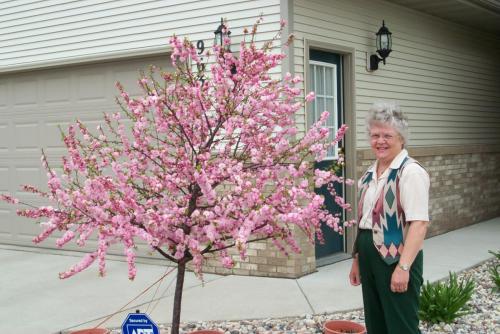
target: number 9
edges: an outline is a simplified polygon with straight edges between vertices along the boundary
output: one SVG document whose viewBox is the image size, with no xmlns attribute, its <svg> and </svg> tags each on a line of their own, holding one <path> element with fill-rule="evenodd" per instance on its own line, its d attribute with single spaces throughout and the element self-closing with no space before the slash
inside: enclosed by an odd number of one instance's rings
<svg viewBox="0 0 500 334">
<path fill-rule="evenodd" d="M 204 45 L 204 41 L 202 40 L 198 40 L 197 43 L 197 49 L 199 50 L 198 54 L 201 55 L 203 52 L 205 48 Z"/>
</svg>

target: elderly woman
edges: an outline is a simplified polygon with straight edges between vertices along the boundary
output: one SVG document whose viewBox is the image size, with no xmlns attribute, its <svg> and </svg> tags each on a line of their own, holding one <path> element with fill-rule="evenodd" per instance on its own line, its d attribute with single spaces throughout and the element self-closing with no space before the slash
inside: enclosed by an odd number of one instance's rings
<svg viewBox="0 0 500 334">
<path fill-rule="evenodd" d="M 429 220 L 428 208 L 429 188 L 429 176 L 425 169 L 415 160 L 409 157 L 405 145 L 407 141 L 408 125 L 407 119 L 394 102 L 378 102 L 371 107 L 367 119 L 367 127 L 371 148 L 377 160 L 365 173 L 359 181 L 358 231 L 353 254 L 353 262 L 349 277 L 352 285 L 362 284 L 362 290 L 366 324 L 368 334 L 406 334 L 419 333 L 418 300 L 422 283 L 423 261 L 422 247 Z"/>
</svg>

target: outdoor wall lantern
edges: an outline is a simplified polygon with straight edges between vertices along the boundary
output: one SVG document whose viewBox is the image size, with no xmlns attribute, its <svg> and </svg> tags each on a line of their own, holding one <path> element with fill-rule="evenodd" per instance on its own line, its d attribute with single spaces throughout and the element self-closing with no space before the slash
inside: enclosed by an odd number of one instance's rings
<svg viewBox="0 0 500 334">
<path fill-rule="evenodd" d="M 214 36 L 214 44 L 225 48 L 225 51 L 231 52 L 229 44 L 224 47 L 224 42 L 225 38 L 229 38 L 231 31 L 228 30 L 230 29 L 226 29 L 223 18 L 221 18 L 221 22 L 217 29 L 217 30 L 214 31 L 215 38 Z"/>
<path fill-rule="evenodd" d="M 386 59 L 389 55 L 392 50 L 392 40 L 391 36 L 392 34 L 385 25 L 384 19 L 382 26 L 376 34 L 376 41 L 377 51 L 378 55 L 374 54 L 370 56 L 370 60 L 369 69 L 370 71 L 374 71 L 378 69 L 378 65 L 381 60 L 385 66 L 386 62 Z"/>
<path fill-rule="evenodd" d="M 214 31 L 215 38 L 214 36 L 214 45 L 220 45 L 222 49 L 223 48 L 224 48 L 224 52 L 231 52 L 230 45 L 231 44 L 224 45 L 224 41 L 225 39 L 230 37 L 231 33 L 231 31 L 225 26 L 223 18 L 221 18 L 221 22 L 217 29 L 217 30 Z M 237 72 L 236 65 L 232 63 L 231 70 L 231 74 L 235 75 Z"/>
<path fill-rule="evenodd" d="M 215 37 L 214 38 L 214 45 L 219 45 L 224 48 L 224 39 L 229 37 L 231 33 L 225 26 L 223 18 L 221 18 L 221 22 L 217 29 L 214 32 Z M 198 54 L 200 57 L 201 62 L 198 65 L 197 63 L 199 79 L 203 85 L 205 81 L 205 77 L 204 76 L 206 65 L 203 61 L 203 53 L 205 49 L 204 40 L 198 40 L 196 46 L 198 50 Z M 237 73 L 235 64 L 232 65 L 231 72 L 233 75 Z M 229 43 L 224 49 L 224 52 L 231 52 Z"/>
</svg>

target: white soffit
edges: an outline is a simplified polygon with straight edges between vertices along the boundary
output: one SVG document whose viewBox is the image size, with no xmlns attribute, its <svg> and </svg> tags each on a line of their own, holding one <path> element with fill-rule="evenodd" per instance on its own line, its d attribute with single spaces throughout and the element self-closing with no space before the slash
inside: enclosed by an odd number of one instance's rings
<svg viewBox="0 0 500 334">
<path fill-rule="evenodd" d="M 500 34 L 500 0 L 412 0 L 385 0 L 388 2 L 396 4 L 419 11 L 444 19 L 470 27 L 496 34 Z"/>
</svg>

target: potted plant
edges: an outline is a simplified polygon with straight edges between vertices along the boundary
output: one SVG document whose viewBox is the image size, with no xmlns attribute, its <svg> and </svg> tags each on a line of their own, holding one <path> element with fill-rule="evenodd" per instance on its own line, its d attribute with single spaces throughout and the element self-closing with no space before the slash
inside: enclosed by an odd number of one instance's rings
<svg viewBox="0 0 500 334">
<path fill-rule="evenodd" d="M 366 328 L 362 325 L 358 323 L 346 320 L 331 320 L 324 323 L 323 329 L 325 334 L 340 334 L 345 333 L 362 334 L 366 334 Z"/>
<path fill-rule="evenodd" d="M 250 33 L 245 30 L 238 59 L 229 50 L 229 33 L 223 40 L 223 46 L 215 45 L 210 53 L 202 56 L 212 57 L 209 76 L 205 71 L 200 54 L 192 43 L 174 36 L 171 40 L 173 73 L 161 73 L 161 83 L 153 74 L 145 76 L 138 82 L 145 94 L 132 99 L 122 86 L 117 84 L 120 93 L 122 111 L 105 115 L 103 124 L 93 131 L 79 120 L 61 133 L 68 152 L 62 159 L 62 172 L 58 174 L 42 151 L 42 162 L 48 174 L 48 192 L 25 184 L 24 190 L 38 195 L 51 205 L 33 206 L 7 195 L 1 197 L 5 202 L 28 205 L 26 209 L 18 210 L 18 214 L 38 221 L 43 220 L 41 234 L 33 239 L 38 244 L 57 231 L 63 231 L 56 243 L 59 248 L 72 241 L 82 246 L 91 235 L 97 235 L 98 248 L 85 255 L 79 263 L 59 275 L 61 279 L 69 278 L 97 262 L 100 274 L 104 276 L 106 253 L 112 244 L 122 244 L 128 264 L 130 280 L 136 276 L 135 258 L 136 239 L 144 240 L 152 249 L 177 266 L 177 273 L 172 320 L 172 334 L 179 334 L 182 295 L 186 265 L 191 262 L 195 273 L 201 277 L 206 256 L 213 254 L 219 257 L 223 266 L 231 268 L 234 263 L 227 250 L 234 246 L 243 259 L 249 243 L 270 239 L 284 252 L 300 251 L 293 233 L 294 227 L 302 230 L 313 244 L 316 237 L 322 239 L 320 226 L 322 222 L 337 230 L 342 230 L 342 221 L 323 206 L 323 198 L 315 194 L 311 182 L 317 187 L 335 182 L 345 182 L 331 171 L 313 170 L 311 162 L 324 157 L 328 149 L 341 140 L 347 127 L 343 125 L 332 140 L 325 125 L 328 111 L 301 137 L 295 124 L 295 114 L 314 98 L 314 92 L 301 99 L 300 78 L 293 78 L 288 74 L 281 79 L 273 79 L 269 73 L 285 56 L 272 50 L 272 42 L 281 35 L 257 48 L 255 36 L 259 20 Z M 347 210 L 350 206 L 333 193 L 337 203 Z"/>
<path fill-rule="evenodd" d="M 93 328 L 91 329 L 84 329 L 70 332 L 72 333 L 70 334 L 107 334 L 111 332 L 107 329 L 101 328 Z"/>
</svg>

